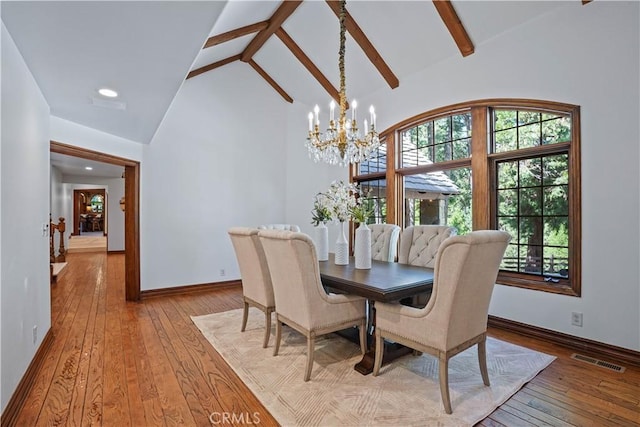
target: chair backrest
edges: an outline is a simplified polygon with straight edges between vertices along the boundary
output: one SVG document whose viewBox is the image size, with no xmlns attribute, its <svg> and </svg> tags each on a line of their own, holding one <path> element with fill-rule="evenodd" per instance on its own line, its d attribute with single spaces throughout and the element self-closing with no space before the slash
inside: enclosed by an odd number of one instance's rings
<svg viewBox="0 0 640 427">
<path fill-rule="evenodd" d="M 495 230 L 482 230 L 459 236 L 454 236 L 443 242 L 437 254 L 434 271 L 434 285 L 430 299 L 423 311 L 428 313 L 428 321 L 432 332 L 442 334 L 438 339 L 443 346 L 450 349 L 486 331 L 489 305 L 493 289 L 502 259 L 510 238 L 508 233 Z"/>
<path fill-rule="evenodd" d="M 279 230 L 283 230 L 295 232 L 300 232 L 300 228 L 296 225 L 292 224 L 264 224 L 266 225 L 261 225 L 257 228 L 260 229 Z"/>
<path fill-rule="evenodd" d="M 452 236 L 456 235 L 456 231 L 453 227 L 437 225 L 419 225 L 407 227 L 401 234 L 398 256 L 398 262 L 400 263 L 430 268 L 434 268 L 435 260 L 438 250 L 444 240 Z"/>
<path fill-rule="evenodd" d="M 240 270 L 244 295 L 249 298 L 267 307 L 273 307 L 275 302 L 270 273 L 264 251 L 258 236 L 258 229 L 242 227 L 232 227 L 228 232 L 233 245 Z"/>
<path fill-rule="evenodd" d="M 317 256 L 314 244 L 310 237 L 305 234 L 281 230 L 260 230 L 259 236 L 263 246 L 271 274 L 276 304 L 276 312 L 309 330 L 317 326 L 316 324 L 322 317 L 322 311 L 327 299 L 326 291 L 322 287 Z"/>
<path fill-rule="evenodd" d="M 372 224 L 368 226 L 372 230 L 371 235 L 371 251 L 372 259 L 381 261 L 394 262 L 397 250 L 397 245 L 400 232 L 400 227 L 394 224 Z"/>
</svg>

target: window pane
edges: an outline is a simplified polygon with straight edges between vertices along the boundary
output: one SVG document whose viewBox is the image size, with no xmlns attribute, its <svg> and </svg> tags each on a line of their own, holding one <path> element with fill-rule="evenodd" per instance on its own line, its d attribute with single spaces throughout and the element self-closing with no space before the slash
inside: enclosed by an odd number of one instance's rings
<svg viewBox="0 0 640 427">
<path fill-rule="evenodd" d="M 569 141 L 571 137 L 570 122 L 567 117 L 560 117 L 556 116 L 556 118 L 542 123 L 542 144 L 550 144 Z"/>
<path fill-rule="evenodd" d="M 519 111 L 518 114 L 518 125 L 520 126 L 532 123 L 535 123 L 540 121 L 541 116 L 539 112 L 523 111 Z"/>
<path fill-rule="evenodd" d="M 561 184 L 568 184 L 568 155 L 564 154 L 560 155 L 548 156 L 543 159 L 543 168 L 544 184 L 546 185 Z"/>
<path fill-rule="evenodd" d="M 559 186 L 544 187 L 544 211 L 545 215 L 557 215 L 568 216 L 568 186 L 564 185 Z"/>
<path fill-rule="evenodd" d="M 387 208 L 386 187 L 386 180 L 373 180 L 369 181 L 363 181 L 359 183 L 359 186 L 362 194 L 363 204 L 364 204 L 372 209 L 372 213 L 367 222 L 368 224 L 381 223 L 386 223 Z"/>
<path fill-rule="evenodd" d="M 455 227 L 458 234 L 466 234 L 472 230 L 471 203 L 471 168 L 460 168 L 424 174 L 409 175 L 404 177 L 405 207 L 404 222 L 405 226 L 426 224 L 447 225 Z"/>
<path fill-rule="evenodd" d="M 508 216 L 517 215 L 518 209 L 518 190 L 498 190 L 498 216 Z"/>
<path fill-rule="evenodd" d="M 571 121 L 569 115 L 562 115 L 554 113 L 543 113 L 534 111 L 502 110 L 493 110 L 493 118 L 494 124 L 492 140 L 493 153 L 497 153 L 526 148 L 536 147 L 542 145 L 570 141 L 571 137 Z"/>
<path fill-rule="evenodd" d="M 469 158 L 471 154 L 471 113 L 465 113 L 445 117 L 434 120 L 428 121 L 401 132 L 401 156 L 402 162 L 400 167 L 409 167 L 427 165 L 434 163 Z"/>
<path fill-rule="evenodd" d="M 450 143 L 442 143 L 444 144 L 439 144 L 435 145 L 435 163 L 444 161 L 451 160 L 451 147 Z"/>
<path fill-rule="evenodd" d="M 541 176 L 541 158 L 535 158 L 533 159 L 529 159 L 523 160 L 519 162 L 519 183 L 521 187 L 541 186 L 540 180 Z"/>
<path fill-rule="evenodd" d="M 540 124 L 534 124 L 532 125 L 523 126 L 518 129 L 519 140 L 518 144 L 518 148 L 525 148 L 539 146 L 540 144 Z"/>
<path fill-rule="evenodd" d="M 568 259 L 568 248 L 545 248 L 544 267 L 543 265 L 545 275 L 554 276 L 558 276 L 564 278 L 568 278 L 569 274 Z"/>
<path fill-rule="evenodd" d="M 494 129 L 497 131 L 514 128 L 516 127 L 516 111 L 499 110 L 495 110 L 494 115 Z"/>
<path fill-rule="evenodd" d="M 533 216 L 538 216 L 542 215 L 542 197 L 540 188 L 524 188 L 519 191 L 520 197 L 519 203 L 520 205 L 520 215 Z"/>
<path fill-rule="evenodd" d="M 470 157 L 471 153 L 471 138 L 464 138 L 466 139 L 454 140 L 453 143 L 453 159 L 462 159 Z"/>
<path fill-rule="evenodd" d="M 568 248 L 569 241 L 568 230 L 568 219 L 565 217 L 549 217 L 545 218 L 544 229 L 543 244 L 550 247 L 552 246 Z"/>
<path fill-rule="evenodd" d="M 499 188 L 513 188 L 517 187 L 518 178 L 517 173 L 518 173 L 517 164 L 513 162 L 507 162 L 498 164 L 498 182 Z"/>
<path fill-rule="evenodd" d="M 451 117 L 446 117 L 437 120 L 434 122 L 435 136 L 435 143 L 441 143 L 451 141 Z"/>
<path fill-rule="evenodd" d="M 495 152 L 504 152 L 513 150 L 517 149 L 517 134 L 515 129 L 506 129 L 508 130 L 499 131 L 495 132 L 494 138 L 495 144 Z"/>
<path fill-rule="evenodd" d="M 519 261 L 518 272 L 540 275 L 549 273 L 554 265 L 549 257 L 553 254 L 555 258 L 568 255 L 569 239 L 569 217 L 568 178 L 568 154 L 539 156 L 521 160 L 505 160 L 496 163 L 496 225 L 512 235 L 512 244 L 517 244 Z M 563 262 L 568 266 L 568 261 L 564 258 Z M 508 268 L 513 268 L 514 262 Z M 568 274 L 568 269 L 563 272 Z"/>
<path fill-rule="evenodd" d="M 519 245 L 509 244 L 506 249 L 500 268 L 504 270 L 517 271 L 519 270 L 518 251 Z"/>
</svg>

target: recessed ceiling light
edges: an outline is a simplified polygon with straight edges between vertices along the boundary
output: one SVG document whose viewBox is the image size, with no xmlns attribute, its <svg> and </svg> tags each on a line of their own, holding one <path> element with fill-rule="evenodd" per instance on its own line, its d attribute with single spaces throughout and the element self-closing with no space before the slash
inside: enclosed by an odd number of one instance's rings
<svg viewBox="0 0 640 427">
<path fill-rule="evenodd" d="M 85 169 L 88 170 L 93 170 L 93 168 L 89 166 L 86 166 Z"/>
<path fill-rule="evenodd" d="M 102 95 L 111 98 L 119 96 L 117 95 L 119 94 L 115 91 L 111 89 L 106 88 L 102 88 L 97 91 Z"/>
</svg>

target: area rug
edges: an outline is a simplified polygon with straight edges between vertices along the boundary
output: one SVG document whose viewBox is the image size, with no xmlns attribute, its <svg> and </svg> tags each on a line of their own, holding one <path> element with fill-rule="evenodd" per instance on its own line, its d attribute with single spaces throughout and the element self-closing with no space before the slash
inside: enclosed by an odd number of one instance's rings
<svg viewBox="0 0 640 427">
<path fill-rule="evenodd" d="M 382 367 L 379 376 L 363 376 L 352 368 L 361 358 L 359 346 L 333 333 L 316 341 L 314 363 L 310 381 L 305 383 L 303 377 L 306 360 L 306 338 L 288 327 L 283 328 L 283 338 L 278 356 L 272 356 L 275 334 L 271 336 L 268 348 L 262 348 L 264 321 L 264 313 L 251 308 L 246 332 L 240 332 L 242 309 L 194 317 L 193 321 L 207 339 L 282 426 L 471 426 L 485 418 L 553 361 L 555 357 L 488 337 L 487 346 L 487 361 L 491 387 L 484 387 L 479 370 L 476 346 L 452 358 L 449 364 L 449 381 L 453 415 L 445 414 L 441 399 L 438 378 L 438 360 L 426 354 L 420 356 L 407 355 Z"/>
</svg>

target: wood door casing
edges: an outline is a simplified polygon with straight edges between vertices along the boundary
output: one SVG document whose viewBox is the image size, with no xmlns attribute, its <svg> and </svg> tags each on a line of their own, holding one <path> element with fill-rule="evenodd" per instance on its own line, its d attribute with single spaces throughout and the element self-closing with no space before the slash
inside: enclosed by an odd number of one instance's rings
<svg viewBox="0 0 640 427">
<path fill-rule="evenodd" d="M 139 222 L 140 162 L 99 152 L 61 143 L 56 141 L 50 141 L 50 151 L 62 154 L 121 166 L 125 167 L 125 285 L 125 297 L 127 301 L 139 301 L 140 297 L 140 241 Z"/>
</svg>

